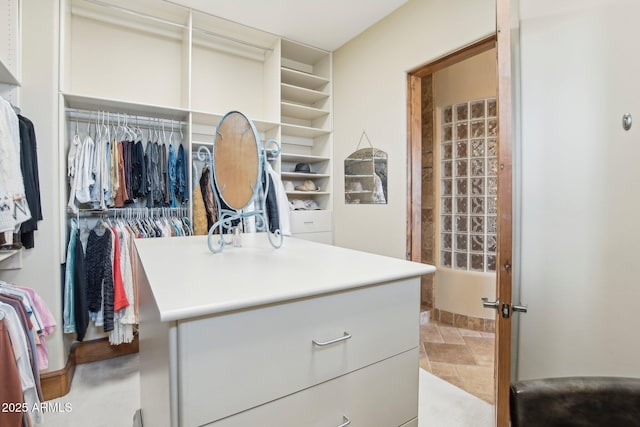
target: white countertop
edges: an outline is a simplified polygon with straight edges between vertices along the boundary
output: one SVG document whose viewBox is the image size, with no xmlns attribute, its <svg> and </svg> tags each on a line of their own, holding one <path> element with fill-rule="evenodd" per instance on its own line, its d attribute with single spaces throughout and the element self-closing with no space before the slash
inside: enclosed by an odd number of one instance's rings
<svg viewBox="0 0 640 427">
<path fill-rule="evenodd" d="M 273 249 L 264 233 L 242 235 L 242 247 L 225 246 L 224 251 L 214 255 L 207 247 L 207 236 L 136 239 L 135 244 L 159 310 L 162 321 L 172 321 L 312 296 L 378 283 L 429 274 L 435 271 L 434 266 L 287 237 L 281 249 Z"/>
</svg>

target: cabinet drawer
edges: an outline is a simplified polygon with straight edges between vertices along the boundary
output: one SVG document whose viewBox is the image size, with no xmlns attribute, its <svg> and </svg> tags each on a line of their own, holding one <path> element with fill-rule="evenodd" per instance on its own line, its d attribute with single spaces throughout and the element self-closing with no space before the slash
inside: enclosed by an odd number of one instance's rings
<svg viewBox="0 0 640 427">
<path fill-rule="evenodd" d="M 418 403 L 418 387 L 417 348 L 391 358 L 300 392 L 211 424 L 210 427 L 244 427 L 248 426 L 309 427 L 337 427 L 350 420 L 349 427 L 383 427 L 404 426 L 407 421 L 416 419 Z"/>
<path fill-rule="evenodd" d="M 290 224 L 292 233 L 304 233 L 315 232 L 332 231 L 332 212 L 325 210 L 316 210 L 314 211 L 292 211 L 290 216 L 291 222 Z"/>
<path fill-rule="evenodd" d="M 369 365 L 416 347 L 418 343 L 419 279 L 415 278 L 258 308 L 178 322 L 178 351 L 180 410 L 181 426 L 199 426 L 282 397 Z M 335 343 L 319 346 L 311 341 L 322 344 L 339 338 L 346 338 Z M 242 286 L 241 281 L 228 286 Z"/>
</svg>

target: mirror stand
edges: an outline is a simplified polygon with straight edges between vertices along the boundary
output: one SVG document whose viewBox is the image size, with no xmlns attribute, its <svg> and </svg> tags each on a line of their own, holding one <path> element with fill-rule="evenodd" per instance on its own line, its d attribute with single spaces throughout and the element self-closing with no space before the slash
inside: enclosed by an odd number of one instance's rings
<svg viewBox="0 0 640 427">
<path fill-rule="evenodd" d="M 210 251 L 214 253 L 222 252 L 226 245 L 232 245 L 232 230 L 246 218 L 255 217 L 256 231 L 265 231 L 270 243 L 276 249 L 282 246 L 284 238 L 279 228 L 271 232 L 266 207 L 266 198 L 269 191 L 269 178 L 262 179 L 264 174 L 268 174 L 267 169 L 267 163 L 269 158 L 273 159 L 280 154 L 280 145 L 274 140 L 265 141 L 264 146 L 258 148 L 258 178 L 255 185 L 251 185 L 252 195 L 247 204 L 242 208 L 226 208 L 220 195 L 226 187 L 222 186 L 222 192 L 214 168 L 214 156 L 208 148 L 203 146 L 199 147 L 197 154 L 199 160 L 208 162 L 210 166 L 209 171 L 218 215 L 217 220 L 208 231 L 208 246 Z M 244 210 L 251 205 L 257 208 L 249 211 Z M 214 142 L 213 153 L 215 153 L 216 140 Z M 217 130 L 216 141 L 220 135 Z M 225 240 L 225 235 L 230 238 L 230 240 Z M 242 158 L 233 160 L 241 162 Z M 259 195 L 263 196 L 259 201 Z"/>
</svg>

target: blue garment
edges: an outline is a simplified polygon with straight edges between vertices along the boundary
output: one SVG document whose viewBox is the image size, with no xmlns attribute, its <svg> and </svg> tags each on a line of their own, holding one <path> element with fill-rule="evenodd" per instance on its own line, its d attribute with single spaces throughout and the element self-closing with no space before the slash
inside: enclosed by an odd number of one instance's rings
<svg viewBox="0 0 640 427">
<path fill-rule="evenodd" d="M 176 176 L 177 182 L 177 193 L 180 197 L 183 204 L 188 200 L 188 181 L 187 172 L 188 168 L 187 164 L 187 160 L 184 147 L 180 144 L 178 151 Z"/>
<path fill-rule="evenodd" d="M 177 181 L 176 175 L 177 163 L 176 154 L 173 145 L 169 145 L 168 168 L 169 188 L 168 190 L 171 198 L 170 207 L 177 207 L 176 193 Z"/>
<path fill-rule="evenodd" d="M 111 173 L 110 175 L 111 167 L 111 143 L 108 139 L 105 143 L 105 147 L 104 151 L 106 163 L 105 168 L 106 173 L 105 174 L 105 182 L 103 186 L 105 190 L 104 195 L 105 204 L 109 206 L 109 201 L 111 198 Z"/>
<path fill-rule="evenodd" d="M 74 267 L 76 240 L 79 228 L 76 220 L 72 218 L 68 249 L 67 247 L 64 289 L 63 323 L 63 329 L 64 333 L 75 333 L 76 331 L 74 307 Z"/>
</svg>

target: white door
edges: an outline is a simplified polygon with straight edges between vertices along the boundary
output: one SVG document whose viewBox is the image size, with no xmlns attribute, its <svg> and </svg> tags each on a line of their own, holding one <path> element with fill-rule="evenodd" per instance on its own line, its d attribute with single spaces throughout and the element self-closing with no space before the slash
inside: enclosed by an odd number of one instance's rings
<svg viewBox="0 0 640 427">
<path fill-rule="evenodd" d="M 640 372 L 640 308 L 640 129 L 640 0 L 521 0 L 522 157 L 521 178 L 521 234 L 515 244 L 521 245 L 520 299 L 528 308 L 528 313 L 520 314 L 516 379 L 580 375 L 606 375 L 637 376 Z M 629 131 L 623 130 L 622 117 L 629 112 L 635 122 Z"/>
</svg>

